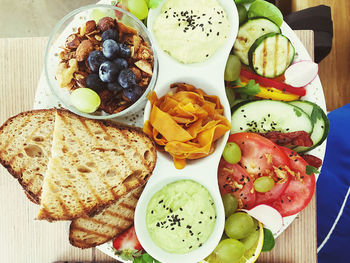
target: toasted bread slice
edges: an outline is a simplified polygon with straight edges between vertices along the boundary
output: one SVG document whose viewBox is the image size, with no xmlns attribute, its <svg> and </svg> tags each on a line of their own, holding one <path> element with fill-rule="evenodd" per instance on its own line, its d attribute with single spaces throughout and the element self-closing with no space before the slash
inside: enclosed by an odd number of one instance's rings
<svg viewBox="0 0 350 263">
<path fill-rule="evenodd" d="M 144 184 L 146 179 L 153 171 L 156 161 L 156 152 L 153 142 L 139 129 L 110 122 L 92 120 L 78 116 L 67 111 L 57 110 L 56 114 L 51 153 L 43 183 L 38 219 L 55 220 L 69 220 L 93 214 L 119 199 L 132 190 L 128 184 L 123 183 L 130 175 L 138 181 L 133 189 Z"/>
<path fill-rule="evenodd" d="M 17 179 L 24 189 L 29 199 L 35 203 L 39 203 L 43 178 L 46 171 L 48 161 L 51 154 L 52 135 L 54 126 L 55 116 L 55 108 L 48 110 L 35 110 L 21 113 L 7 120 L 0 128 L 0 163 Z"/>
<path fill-rule="evenodd" d="M 69 240 L 72 245 L 81 248 L 90 248 L 107 242 L 123 232 L 133 224 L 134 214 L 137 202 L 145 186 L 140 186 L 129 193 L 115 203 L 109 206 L 97 214 L 91 217 L 84 217 L 73 220 L 70 225 Z"/>
</svg>

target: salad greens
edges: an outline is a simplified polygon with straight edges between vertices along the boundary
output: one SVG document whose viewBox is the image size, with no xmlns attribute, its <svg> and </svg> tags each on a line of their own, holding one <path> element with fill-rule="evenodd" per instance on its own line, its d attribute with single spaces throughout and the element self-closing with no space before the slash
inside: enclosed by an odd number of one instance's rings
<svg viewBox="0 0 350 263">
<path fill-rule="evenodd" d="M 147 253 L 144 253 L 139 256 L 134 258 L 133 263 L 162 263 L 152 257 Z"/>
<path fill-rule="evenodd" d="M 317 168 L 313 167 L 315 166 L 307 165 L 306 168 L 306 174 L 310 175 L 314 174 L 318 174 L 320 173 Z"/>
<path fill-rule="evenodd" d="M 275 241 L 274 237 L 272 233 L 269 229 L 264 228 L 264 240 L 263 244 L 262 251 L 265 252 L 271 251 L 274 247 L 275 245 Z"/>
<path fill-rule="evenodd" d="M 241 93 L 251 96 L 253 96 L 259 93 L 260 91 L 260 86 L 253 80 L 249 80 L 248 84 L 247 82 L 246 84 L 241 82 L 240 78 L 230 83 L 233 86 L 239 86 L 236 88 L 234 88 L 234 91 L 243 94 Z"/>
</svg>

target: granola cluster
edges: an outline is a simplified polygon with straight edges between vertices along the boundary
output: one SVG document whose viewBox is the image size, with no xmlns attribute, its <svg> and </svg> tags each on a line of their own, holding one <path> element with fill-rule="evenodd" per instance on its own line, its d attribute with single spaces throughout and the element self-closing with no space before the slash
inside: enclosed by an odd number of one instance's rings
<svg viewBox="0 0 350 263">
<path fill-rule="evenodd" d="M 89 67 L 88 58 L 91 52 L 96 51 L 102 51 L 103 40 L 101 35 L 106 31 L 111 29 L 118 33 L 119 43 L 130 49 L 130 56 L 124 58 L 127 62 L 127 68 L 133 72 L 135 81 L 135 85 L 139 86 L 142 94 L 147 88 L 151 80 L 153 72 L 153 53 L 148 45 L 135 29 L 124 24 L 117 20 L 110 17 L 104 17 L 97 23 L 93 20 L 87 21 L 83 26 L 78 28 L 77 33 L 71 34 L 66 40 L 66 42 L 59 55 L 60 61 L 56 74 L 56 78 L 61 88 L 65 88 L 72 91 L 78 88 L 90 88 L 86 80 L 90 74 L 100 74 L 95 72 Z M 101 102 L 99 109 L 111 114 L 118 113 L 131 105 L 136 101 L 131 99 L 123 88 L 119 89 L 113 88 L 101 81 L 101 85 L 97 88 L 93 88 L 101 98 Z"/>
</svg>

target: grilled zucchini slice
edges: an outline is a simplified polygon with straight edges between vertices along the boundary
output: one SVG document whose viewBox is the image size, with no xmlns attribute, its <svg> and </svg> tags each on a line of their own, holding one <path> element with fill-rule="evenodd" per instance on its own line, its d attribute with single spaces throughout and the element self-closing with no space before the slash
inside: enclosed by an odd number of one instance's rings
<svg viewBox="0 0 350 263">
<path fill-rule="evenodd" d="M 292 62 L 294 58 L 295 50 L 289 39 L 285 36 L 279 33 L 270 33 L 260 37 L 254 42 L 249 50 L 248 54 L 250 66 L 253 71 L 257 74 L 261 76 L 269 78 L 273 78 L 283 74 Z"/>
<path fill-rule="evenodd" d="M 265 18 L 258 18 L 249 20 L 240 27 L 238 33 L 233 49 L 235 54 L 240 58 L 241 62 L 247 65 L 249 64 L 248 55 L 249 50 L 253 43 L 260 37 L 266 34 L 271 32 L 280 33 L 281 31 L 277 25 L 271 21 Z"/>
</svg>

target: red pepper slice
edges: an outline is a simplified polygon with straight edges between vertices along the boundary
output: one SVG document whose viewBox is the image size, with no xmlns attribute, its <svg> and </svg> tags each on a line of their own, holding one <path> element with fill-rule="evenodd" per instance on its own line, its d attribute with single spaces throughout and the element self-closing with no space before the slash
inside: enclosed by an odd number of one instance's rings
<svg viewBox="0 0 350 263">
<path fill-rule="evenodd" d="M 307 93 L 304 87 L 298 88 L 296 88 L 285 83 L 277 81 L 273 79 L 265 78 L 255 74 L 242 68 L 241 67 L 240 75 L 245 78 L 250 80 L 251 79 L 255 80 L 255 82 L 264 87 L 271 87 L 275 88 L 284 92 L 287 92 L 301 96 L 303 96 Z"/>
</svg>

